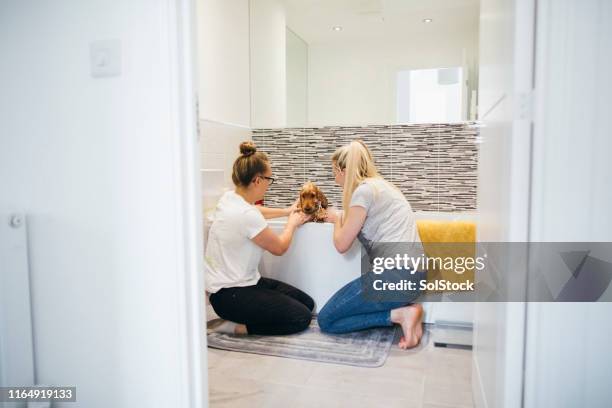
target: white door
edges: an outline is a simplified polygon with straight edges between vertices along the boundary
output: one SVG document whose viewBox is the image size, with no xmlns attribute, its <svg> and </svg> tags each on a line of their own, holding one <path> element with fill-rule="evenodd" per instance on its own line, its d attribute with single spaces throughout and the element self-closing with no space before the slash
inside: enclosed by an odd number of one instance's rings
<svg viewBox="0 0 612 408">
<path fill-rule="evenodd" d="M 529 108 L 533 87 L 533 64 L 535 9 L 535 0 L 482 0 L 480 4 L 479 95 L 479 118 L 483 125 L 480 131 L 478 205 L 478 242 L 526 242 L 528 238 L 528 217 L 530 193 L 531 121 Z M 480 302 L 475 304 L 474 317 L 474 360 L 472 382 L 476 407 L 509 408 L 522 405 L 525 303 L 494 303 Z M 516 276 L 527 268 L 512 269 L 507 265 L 500 265 L 500 273 L 511 273 Z"/>
<path fill-rule="evenodd" d="M 22 210 L 28 221 L 28 250 L 34 356 L 34 382 L 76 388 L 76 402 L 57 403 L 53 406 L 78 408 L 177 407 L 206 407 L 206 359 L 202 312 L 203 306 L 201 231 L 192 47 L 193 0 L 137 0 L 110 2 L 104 0 L 36 2 L 10 0 L 0 2 L 0 47 L 2 54 L 0 113 L 0 215 Z M 19 331 L 24 348 L 30 340 L 18 308 L 4 309 L 2 321 L 14 335 Z M 0 265 L 3 285 L 12 277 L 24 275 L 22 262 Z M 15 381 L 32 382 L 24 355 L 24 377 Z M 13 280 L 14 288 L 24 289 Z"/>
</svg>

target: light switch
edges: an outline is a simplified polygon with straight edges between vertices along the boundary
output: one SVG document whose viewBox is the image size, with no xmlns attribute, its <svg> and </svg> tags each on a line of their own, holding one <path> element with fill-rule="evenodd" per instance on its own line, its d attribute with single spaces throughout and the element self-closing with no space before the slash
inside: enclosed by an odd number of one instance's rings
<svg viewBox="0 0 612 408">
<path fill-rule="evenodd" d="M 98 40 L 100 41 L 95 41 L 90 44 L 90 54 L 91 76 L 94 77 L 106 77 L 119 76 L 121 73 L 121 42 L 118 40 Z"/>
</svg>

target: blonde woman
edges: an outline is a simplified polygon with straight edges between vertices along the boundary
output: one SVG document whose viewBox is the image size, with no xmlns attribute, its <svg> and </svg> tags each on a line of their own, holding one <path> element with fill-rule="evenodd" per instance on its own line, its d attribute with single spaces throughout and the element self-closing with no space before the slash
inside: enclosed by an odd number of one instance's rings
<svg viewBox="0 0 612 408">
<path fill-rule="evenodd" d="M 362 141 L 354 141 L 338 149 L 332 157 L 333 170 L 336 183 L 343 188 L 342 212 L 329 211 L 328 221 L 334 223 L 334 244 L 339 253 L 344 253 L 352 246 L 355 239 L 359 239 L 371 259 L 376 256 L 376 246 L 372 243 L 387 242 L 399 242 L 420 244 L 415 217 L 410 205 L 401 192 L 379 174 L 367 146 Z M 400 325 L 403 331 L 403 336 L 400 340 L 399 347 L 405 349 L 417 346 L 422 335 L 422 318 L 423 310 L 421 305 L 407 301 L 373 301 L 365 298 L 362 278 L 358 278 L 346 285 L 333 295 L 319 313 L 318 322 L 322 331 L 332 333 L 342 333 L 374 327 Z M 407 296 L 416 298 L 419 292 L 415 291 Z"/>
<path fill-rule="evenodd" d="M 265 153 L 258 151 L 252 142 L 243 142 L 240 146 L 240 156 L 234 161 L 232 179 L 237 188 L 222 195 L 216 208 L 214 220 L 210 230 L 206 252 L 207 267 L 206 287 L 212 307 L 224 321 L 218 321 L 208 327 L 212 331 L 239 334 L 278 335 L 295 333 L 307 328 L 311 320 L 314 303 L 311 297 L 298 289 L 280 281 L 261 277 L 257 268 L 264 250 L 281 256 L 289 247 L 296 229 L 310 218 L 296 210 L 297 204 L 284 209 L 276 209 L 254 206 L 255 202 L 263 199 L 265 193 L 274 180 L 270 163 Z M 289 215 L 285 229 L 281 234 L 277 234 L 269 228 L 265 219 Z"/>
</svg>

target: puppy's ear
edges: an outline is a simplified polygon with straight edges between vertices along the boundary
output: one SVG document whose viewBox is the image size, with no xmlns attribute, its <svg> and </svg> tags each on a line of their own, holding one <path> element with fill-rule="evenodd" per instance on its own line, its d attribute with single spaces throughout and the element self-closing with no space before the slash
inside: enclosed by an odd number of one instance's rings
<svg viewBox="0 0 612 408">
<path fill-rule="evenodd" d="M 326 197 L 321 190 L 317 188 L 318 198 L 321 204 L 321 206 L 322 208 L 327 209 L 328 205 L 328 201 Z"/>
</svg>

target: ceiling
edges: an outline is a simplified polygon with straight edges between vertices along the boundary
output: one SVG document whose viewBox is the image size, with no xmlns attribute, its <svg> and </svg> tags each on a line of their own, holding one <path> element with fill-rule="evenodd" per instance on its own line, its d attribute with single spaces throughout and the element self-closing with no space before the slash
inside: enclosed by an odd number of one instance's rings
<svg viewBox="0 0 612 408">
<path fill-rule="evenodd" d="M 387 39 L 395 37 L 400 39 L 406 35 L 427 35 L 442 31 L 474 30 L 478 27 L 479 11 L 479 0 L 282 0 L 285 6 L 287 26 L 310 45 L 353 41 Z M 343 31 L 333 31 L 334 26 L 341 26 Z M 432 18 L 432 23 L 423 23 L 426 18 Z"/>
</svg>

